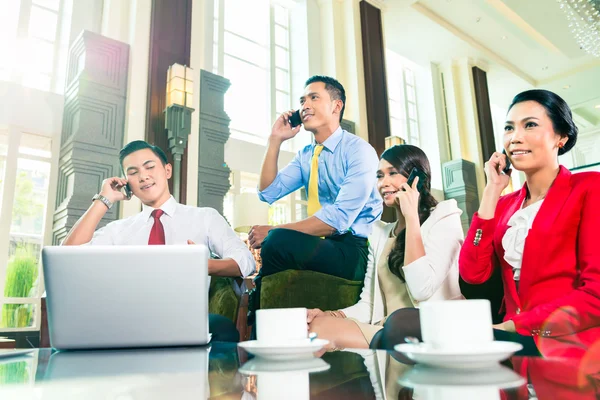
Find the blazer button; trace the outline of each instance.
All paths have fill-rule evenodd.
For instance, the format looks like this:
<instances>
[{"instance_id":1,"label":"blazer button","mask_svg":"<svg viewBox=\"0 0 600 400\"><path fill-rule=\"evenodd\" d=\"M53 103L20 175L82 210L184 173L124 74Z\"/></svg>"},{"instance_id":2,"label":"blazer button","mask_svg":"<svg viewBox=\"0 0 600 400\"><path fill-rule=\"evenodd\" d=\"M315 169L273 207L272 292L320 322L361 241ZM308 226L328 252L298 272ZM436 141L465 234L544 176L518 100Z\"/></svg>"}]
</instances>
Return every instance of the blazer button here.
<instances>
[{"instance_id":1,"label":"blazer button","mask_svg":"<svg viewBox=\"0 0 600 400\"><path fill-rule=\"evenodd\" d=\"M540 330L538 329L533 329L531 332L532 336L538 336L540 332Z\"/></svg>"},{"instance_id":2,"label":"blazer button","mask_svg":"<svg viewBox=\"0 0 600 400\"><path fill-rule=\"evenodd\" d=\"M551 335L551 331L549 330L544 330L546 331L542 331L541 336L545 337L549 337Z\"/></svg>"},{"instance_id":3,"label":"blazer button","mask_svg":"<svg viewBox=\"0 0 600 400\"><path fill-rule=\"evenodd\" d=\"M517 308L516 310L516 314L520 314L521 311L520 308Z\"/></svg>"}]
</instances>

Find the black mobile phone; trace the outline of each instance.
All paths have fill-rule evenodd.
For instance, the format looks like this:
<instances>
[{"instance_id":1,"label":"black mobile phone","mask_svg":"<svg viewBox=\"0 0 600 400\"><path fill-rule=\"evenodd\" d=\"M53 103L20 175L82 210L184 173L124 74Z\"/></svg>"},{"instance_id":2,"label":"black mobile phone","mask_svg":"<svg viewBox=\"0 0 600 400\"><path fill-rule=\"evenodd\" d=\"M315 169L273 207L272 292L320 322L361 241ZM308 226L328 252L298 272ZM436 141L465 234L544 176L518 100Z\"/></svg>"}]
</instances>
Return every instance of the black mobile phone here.
<instances>
[{"instance_id":1,"label":"black mobile phone","mask_svg":"<svg viewBox=\"0 0 600 400\"><path fill-rule=\"evenodd\" d=\"M296 110L291 116L288 120L292 128L294 128L302 124L302 122L300 114L300 110Z\"/></svg>"},{"instance_id":2,"label":"black mobile phone","mask_svg":"<svg viewBox=\"0 0 600 400\"><path fill-rule=\"evenodd\" d=\"M417 185L417 191L422 192L425 184L428 178L427 174L423 171L415 167L414 167L411 172L408 178L407 184L412 187L415 178L419 176L419 179Z\"/></svg>"},{"instance_id":3,"label":"black mobile phone","mask_svg":"<svg viewBox=\"0 0 600 400\"><path fill-rule=\"evenodd\" d=\"M124 193L127 198L127 199L131 199L132 195L132 192L128 183L126 185L122 187L122 189Z\"/></svg>"},{"instance_id":4,"label":"black mobile phone","mask_svg":"<svg viewBox=\"0 0 600 400\"><path fill-rule=\"evenodd\" d=\"M505 157L506 165L504 169L501 171L505 174L508 174L508 172L511 168L511 163L509 158L507 154L505 149L503 149L502 154L503 154L507 157Z\"/></svg>"}]
</instances>

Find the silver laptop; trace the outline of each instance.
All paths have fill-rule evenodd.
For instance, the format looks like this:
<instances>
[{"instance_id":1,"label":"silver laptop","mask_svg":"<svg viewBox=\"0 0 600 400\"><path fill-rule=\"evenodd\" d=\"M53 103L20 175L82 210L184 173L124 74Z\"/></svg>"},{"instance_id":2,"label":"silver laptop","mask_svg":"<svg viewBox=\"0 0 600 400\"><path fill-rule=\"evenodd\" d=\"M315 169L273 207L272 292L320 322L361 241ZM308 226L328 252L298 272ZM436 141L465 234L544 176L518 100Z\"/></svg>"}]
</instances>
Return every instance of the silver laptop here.
<instances>
[{"instance_id":1,"label":"silver laptop","mask_svg":"<svg viewBox=\"0 0 600 400\"><path fill-rule=\"evenodd\" d=\"M50 341L53 348L60 349L88 349L203 345L209 343L208 322L208 249L202 245L185 245L181 246L51 246L43 248L42 255L46 290Z\"/></svg>"}]
</instances>

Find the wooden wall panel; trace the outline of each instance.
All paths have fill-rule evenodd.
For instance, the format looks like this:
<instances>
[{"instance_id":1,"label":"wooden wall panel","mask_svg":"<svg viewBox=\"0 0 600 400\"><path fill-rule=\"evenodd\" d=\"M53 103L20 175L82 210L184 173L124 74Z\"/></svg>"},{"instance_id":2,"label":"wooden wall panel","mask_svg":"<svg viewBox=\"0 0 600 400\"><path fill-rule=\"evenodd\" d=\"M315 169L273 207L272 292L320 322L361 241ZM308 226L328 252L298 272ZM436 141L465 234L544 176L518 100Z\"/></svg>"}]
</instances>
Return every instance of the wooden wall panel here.
<instances>
[{"instance_id":1,"label":"wooden wall panel","mask_svg":"<svg viewBox=\"0 0 600 400\"><path fill-rule=\"evenodd\" d=\"M147 110L146 137L147 141L160 147L167 153L170 162L172 162L172 156L169 151L164 111L165 107L166 81L167 71L170 65L177 63L190 66L191 21L193 0L152 0L152 8L150 41ZM181 173L181 186L180 203L186 203L187 173L187 148L182 158ZM170 180L170 188L172 193L172 180Z\"/></svg>"},{"instance_id":2,"label":"wooden wall panel","mask_svg":"<svg viewBox=\"0 0 600 400\"><path fill-rule=\"evenodd\" d=\"M489 96L489 91L487 83L487 75L485 71L477 67L472 68L477 113L479 129L482 155L484 161L488 160L496 150L490 101Z\"/></svg>"},{"instance_id":3,"label":"wooden wall panel","mask_svg":"<svg viewBox=\"0 0 600 400\"><path fill-rule=\"evenodd\" d=\"M369 142L376 150L379 156L385 150L385 137L390 136L389 99L388 101L383 35L381 10L375 7L366 1L362 0L360 4L361 27L365 81Z\"/></svg>"}]
</instances>

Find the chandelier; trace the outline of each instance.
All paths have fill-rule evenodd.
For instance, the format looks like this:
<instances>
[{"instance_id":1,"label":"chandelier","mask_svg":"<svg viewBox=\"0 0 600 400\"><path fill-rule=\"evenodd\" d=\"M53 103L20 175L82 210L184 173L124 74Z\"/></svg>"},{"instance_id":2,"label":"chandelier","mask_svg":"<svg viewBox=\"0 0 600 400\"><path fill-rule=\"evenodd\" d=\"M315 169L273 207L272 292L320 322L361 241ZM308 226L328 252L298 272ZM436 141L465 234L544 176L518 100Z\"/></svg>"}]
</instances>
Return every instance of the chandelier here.
<instances>
[{"instance_id":1,"label":"chandelier","mask_svg":"<svg viewBox=\"0 0 600 400\"><path fill-rule=\"evenodd\" d=\"M578 43L581 49L596 57L600 57L600 0L557 0L565 14L569 23L569 27Z\"/></svg>"}]
</instances>

